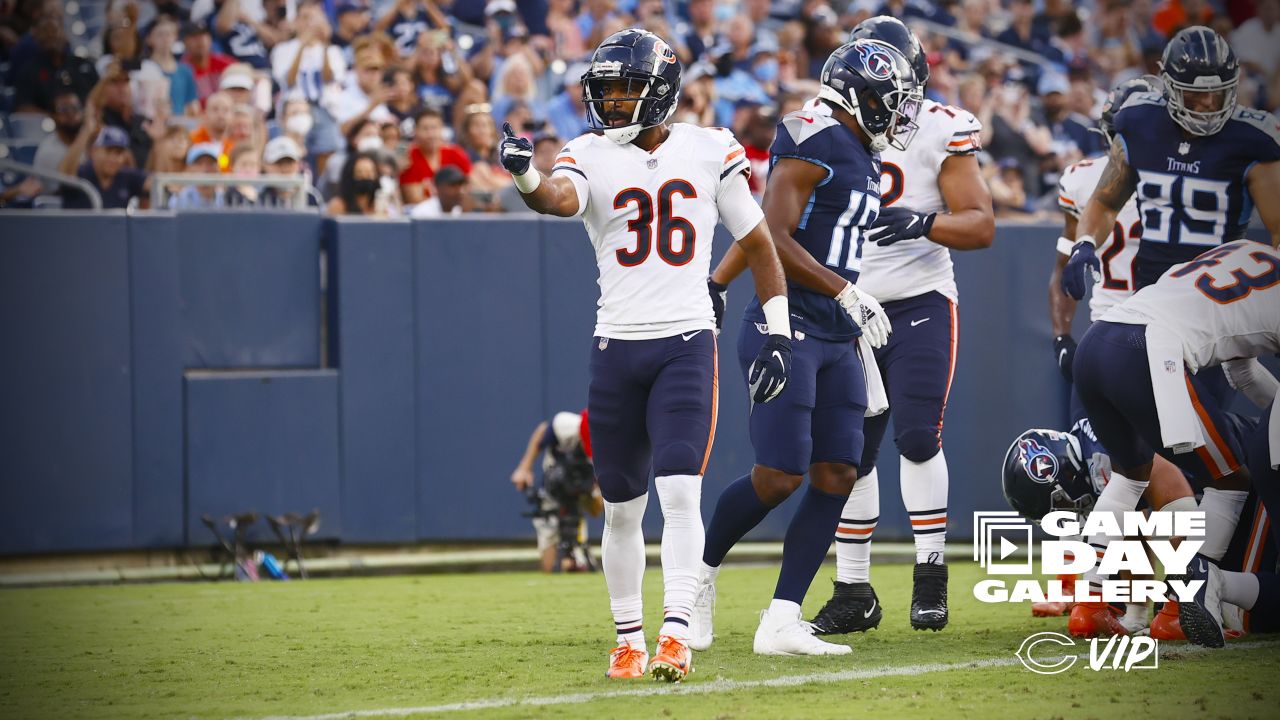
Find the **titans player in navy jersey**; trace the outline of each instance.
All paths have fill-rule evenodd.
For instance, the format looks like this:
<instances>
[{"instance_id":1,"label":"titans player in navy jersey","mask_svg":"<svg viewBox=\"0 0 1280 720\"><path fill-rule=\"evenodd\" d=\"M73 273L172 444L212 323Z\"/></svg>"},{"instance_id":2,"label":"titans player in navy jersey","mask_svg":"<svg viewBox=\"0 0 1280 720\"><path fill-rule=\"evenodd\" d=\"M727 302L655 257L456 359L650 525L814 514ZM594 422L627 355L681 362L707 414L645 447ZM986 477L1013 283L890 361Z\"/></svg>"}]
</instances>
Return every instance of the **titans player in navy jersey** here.
<instances>
[{"instance_id":1,"label":"titans player in navy jersey","mask_svg":"<svg viewBox=\"0 0 1280 720\"><path fill-rule=\"evenodd\" d=\"M1079 234L1062 277L1063 290L1077 300L1083 298L1090 275L1095 283L1100 277L1095 237L1106 237L1127 200L1135 194L1143 229L1134 270L1135 290L1152 284L1171 266L1191 260L1209 248L1242 238L1255 205L1271 236L1271 244L1280 248L1280 124L1272 114L1235 105L1240 63L1224 39L1208 27L1194 26L1177 33L1165 49L1161 65L1164 92L1135 94L1114 117L1115 132L1106 168L1079 221Z\"/></svg>"},{"instance_id":2,"label":"titans player in navy jersey","mask_svg":"<svg viewBox=\"0 0 1280 720\"><path fill-rule=\"evenodd\" d=\"M793 337L790 373L786 387L772 403L753 406L749 428L757 462L751 472L730 485L720 497L707 532L702 583L692 619L690 645L696 649L711 645L715 575L729 549L800 486L806 471L811 478L785 536L782 564L772 603L762 617L754 639L754 652L769 655L825 655L850 653L849 646L822 642L801 619L800 605L826 553L853 484L864 443L862 427L870 390L863 359L887 341L891 326L877 300L857 288L865 232L875 222L880 206L880 165L877 153L909 134L922 95L909 64L896 47L873 40L857 40L834 51L823 68L819 96L831 111L798 110L781 120L771 150L771 169L762 206L787 277ZM737 354L745 372L766 339L766 320L759 303L752 301L746 311ZM711 275L713 295L744 269L745 256L735 247Z\"/></svg>"}]
</instances>

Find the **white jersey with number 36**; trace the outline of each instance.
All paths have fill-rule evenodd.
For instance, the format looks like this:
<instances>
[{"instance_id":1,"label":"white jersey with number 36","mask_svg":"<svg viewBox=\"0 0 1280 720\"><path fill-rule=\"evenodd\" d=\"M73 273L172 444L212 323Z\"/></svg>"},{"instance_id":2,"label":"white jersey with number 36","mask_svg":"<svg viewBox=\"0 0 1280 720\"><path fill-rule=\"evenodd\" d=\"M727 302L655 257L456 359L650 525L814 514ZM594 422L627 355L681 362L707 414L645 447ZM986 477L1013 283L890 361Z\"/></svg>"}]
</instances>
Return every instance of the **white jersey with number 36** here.
<instances>
[{"instance_id":1,"label":"white jersey with number 36","mask_svg":"<svg viewBox=\"0 0 1280 720\"><path fill-rule=\"evenodd\" d=\"M675 123L665 141L650 153L633 144L619 145L600 135L585 134L569 142L557 158L551 174L568 177L574 183L585 227L596 252L601 293L598 304L596 336L619 339L653 339L714 327L714 315L707 287L715 226L722 220L720 206L722 192L739 173L750 174L745 151L729 130ZM762 221L763 212L755 205L740 217L723 217L727 229L737 241Z\"/></svg>"},{"instance_id":2,"label":"white jersey with number 36","mask_svg":"<svg viewBox=\"0 0 1280 720\"><path fill-rule=\"evenodd\" d=\"M1182 341L1185 361L1192 372L1230 360L1280 352L1280 251L1253 241L1239 240L1212 249L1189 262L1174 266L1154 284L1144 288L1103 315L1103 321L1149 325L1156 324L1176 334Z\"/></svg>"},{"instance_id":3,"label":"white jersey with number 36","mask_svg":"<svg viewBox=\"0 0 1280 720\"><path fill-rule=\"evenodd\" d=\"M1131 198L1118 213L1113 230L1107 237L1097 238L1102 280L1093 286L1090 302L1090 319L1095 322L1111 307L1123 301L1133 293L1133 266L1136 259L1141 233L1141 226L1135 198ZM1107 164L1107 157L1079 160L1067 168L1060 179L1058 201L1060 209L1079 220ZM1057 251L1069 256L1071 247L1064 244Z\"/></svg>"}]
</instances>

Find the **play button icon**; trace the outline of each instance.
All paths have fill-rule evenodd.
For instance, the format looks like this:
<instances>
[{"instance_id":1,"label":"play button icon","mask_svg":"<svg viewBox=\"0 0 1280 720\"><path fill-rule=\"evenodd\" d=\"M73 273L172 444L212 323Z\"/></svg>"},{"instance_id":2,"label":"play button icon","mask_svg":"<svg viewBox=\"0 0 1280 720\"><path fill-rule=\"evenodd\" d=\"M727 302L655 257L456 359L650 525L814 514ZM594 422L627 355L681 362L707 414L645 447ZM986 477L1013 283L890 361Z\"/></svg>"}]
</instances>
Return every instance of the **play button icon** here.
<instances>
[{"instance_id":1,"label":"play button icon","mask_svg":"<svg viewBox=\"0 0 1280 720\"><path fill-rule=\"evenodd\" d=\"M1018 549L1017 545L1006 538L1002 536L1000 539L1000 548L999 559L1004 560Z\"/></svg>"}]
</instances>

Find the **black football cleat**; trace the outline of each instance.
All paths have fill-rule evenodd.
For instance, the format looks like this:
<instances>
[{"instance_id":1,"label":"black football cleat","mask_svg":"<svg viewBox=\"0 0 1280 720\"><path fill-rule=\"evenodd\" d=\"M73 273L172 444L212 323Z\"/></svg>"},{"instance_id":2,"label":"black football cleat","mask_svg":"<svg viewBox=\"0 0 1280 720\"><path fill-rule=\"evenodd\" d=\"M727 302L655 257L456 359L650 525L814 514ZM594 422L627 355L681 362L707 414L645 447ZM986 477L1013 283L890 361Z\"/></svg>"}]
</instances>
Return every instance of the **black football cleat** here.
<instances>
[{"instance_id":1,"label":"black football cleat","mask_svg":"<svg viewBox=\"0 0 1280 720\"><path fill-rule=\"evenodd\" d=\"M835 582L832 596L812 620L816 635L832 635L866 631L878 627L882 617L882 610L875 592L870 583L864 582L847 583Z\"/></svg>"},{"instance_id":2,"label":"black football cleat","mask_svg":"<svg viewBox=\"0 0 1280 720\"><path fill-rule=\"evenodd\" d=\"M913 577L914 583L910 616L910 622L914 629L939 631L947 625L948 619L947 594L948 570L946 564L917 563L914 568Z\"/></svg>"}]
</instances>

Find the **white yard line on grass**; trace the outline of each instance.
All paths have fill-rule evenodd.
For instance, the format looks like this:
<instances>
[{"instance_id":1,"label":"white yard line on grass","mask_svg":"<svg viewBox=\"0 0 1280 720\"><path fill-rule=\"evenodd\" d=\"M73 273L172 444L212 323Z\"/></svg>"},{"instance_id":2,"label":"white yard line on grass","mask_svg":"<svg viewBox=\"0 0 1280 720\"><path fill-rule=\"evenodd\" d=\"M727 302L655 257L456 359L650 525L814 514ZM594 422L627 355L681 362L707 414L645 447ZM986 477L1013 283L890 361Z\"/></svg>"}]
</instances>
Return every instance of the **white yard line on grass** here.
<instances>
[{"instance_id":1,"label":"white yard line on grass","mask_svg":"<svg viewBox=\"0 0 1280 720\"><path fill-rule=\"evenodd\" d=\"M545 696L492 698L425 706L358 710L303 716L271 716L260 720L345 720L359 718L397 717L522 706L548 706L578 704L613 698L671 695L715 694L755 688L785 687L815 683L831 683L909 675L915 675L1016 665L1020 662L1016 657L1007 657L955 663L933 663L894 667L885 667L793 675L755 680L737 680L721 679L704 683L659 685L623 690ZM1200 653L1208 650L1193 646L1171 647L1161 647L1161 655L1166 658ZM1231 643L1217 652L1253 649L1277 645L1272 642ZM1088 658L1087 651L1078 657ZM1055 658L1039 658L1044 662Z\"/></svg>"}]
</instances>

